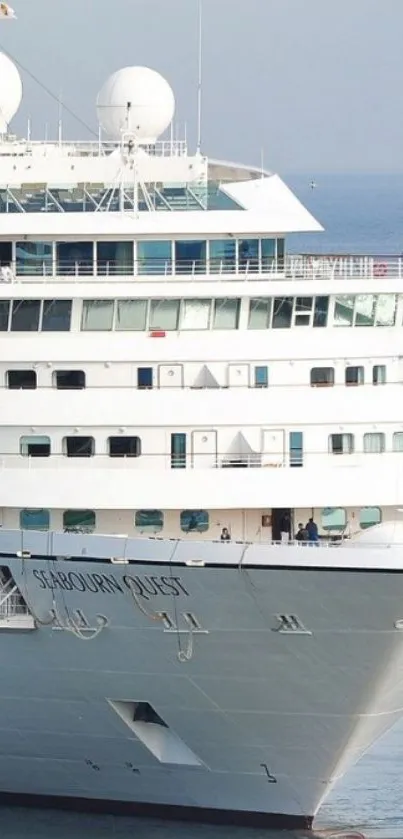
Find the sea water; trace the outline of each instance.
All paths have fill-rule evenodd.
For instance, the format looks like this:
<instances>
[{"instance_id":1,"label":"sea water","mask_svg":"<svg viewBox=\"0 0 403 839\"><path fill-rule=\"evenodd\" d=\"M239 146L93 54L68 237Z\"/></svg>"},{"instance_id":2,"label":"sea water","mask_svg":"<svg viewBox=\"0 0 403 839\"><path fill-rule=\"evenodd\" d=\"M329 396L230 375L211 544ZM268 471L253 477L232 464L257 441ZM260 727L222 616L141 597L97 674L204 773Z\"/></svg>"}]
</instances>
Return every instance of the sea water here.
<instances>
[{"instance_id":1,"label":"sea water","mask_svg":"<svg viewBox=\"0 0 403 839\"><path fill-rule=\"evenodd\" d=\"M313 189L311 175L284 175L286 181L305 205L326 229L323 233L291 236L288 245L293 252L389 255L403 255L403 175L316 175ZM344 835L363 835L369 839L403 839L403 721L380 740L344 778L336 787L323 807L317 820L317 831L327 837ZM306 833L255 831L233 827L226 828L102 816L95 816L42 810L32 811L21 809L0 808L0 839L264 839L305 839Z\"/></svg>"}]
</instances>

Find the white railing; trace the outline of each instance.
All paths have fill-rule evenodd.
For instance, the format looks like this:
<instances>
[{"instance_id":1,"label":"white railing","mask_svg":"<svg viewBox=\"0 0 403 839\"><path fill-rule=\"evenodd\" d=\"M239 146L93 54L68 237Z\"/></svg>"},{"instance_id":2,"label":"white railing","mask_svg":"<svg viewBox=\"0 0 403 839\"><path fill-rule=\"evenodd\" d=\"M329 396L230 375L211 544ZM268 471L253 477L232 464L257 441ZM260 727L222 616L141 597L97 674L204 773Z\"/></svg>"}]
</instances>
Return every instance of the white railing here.
<instances>
[{"instance_id":1,"label":"white railing","mask_svg":"<svg viewBox=\"0 0 403 839\"><path fill-rule=\"evenodd\" d=\"M0 143L0 157L7 157L14 156L17 148L19 153L23 150L24 154L36 157L47 157L52 150L60 149L63 155L69 157L99 157L107 156L117 149L122 147L122 143L107 141L43 141L17 140ZM159 140L154 144L145 145L139 144L141 150L152 156L159 156L170 157L187 155L187 142L183 140L173 140Z\"/></svg>"},{"instance_id":2,"label":"white railing","mask_svg":"<svg viewBox=\"0 0 403 839\"><path fill-rule=\"evenodd\" d=\"M403 256L329 255L291 255L282 260L265 260L253 259L244 261L210 260L201 261L197 260L152 260L131 262L125 265L111 261L107 262L78 260L65 262L41 262L34 267L12 263L0 265L0 282L7 283L36 282L65 282L80 281L100 283L113 279L138 282L154 280L160 282L164 281L187 282L191 279L202 280L206 278L244 282L260 280L321 280L372 279L385 286L388 280L398 279L403 281Z\"/></svg>"}]
</instances>

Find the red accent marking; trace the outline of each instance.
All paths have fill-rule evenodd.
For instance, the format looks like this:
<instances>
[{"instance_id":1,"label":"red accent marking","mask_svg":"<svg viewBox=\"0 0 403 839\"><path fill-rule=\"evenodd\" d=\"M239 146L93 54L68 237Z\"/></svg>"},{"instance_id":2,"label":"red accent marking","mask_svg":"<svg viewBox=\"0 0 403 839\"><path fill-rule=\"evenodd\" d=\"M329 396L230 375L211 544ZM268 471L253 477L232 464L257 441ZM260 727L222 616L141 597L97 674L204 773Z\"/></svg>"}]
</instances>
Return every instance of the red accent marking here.
<instances>
[{"instance_id":1,"label":"red accent marking","mask_svg":"<svg viewBox=\"0 0 403 839\"><path fill-rule=\"evenodd\" d=\"M166 332L164 331L156 330L158 331L153 331L150 333L150 337L155 338L161 338L166 337Z\"/></svg>"}]
</instances>

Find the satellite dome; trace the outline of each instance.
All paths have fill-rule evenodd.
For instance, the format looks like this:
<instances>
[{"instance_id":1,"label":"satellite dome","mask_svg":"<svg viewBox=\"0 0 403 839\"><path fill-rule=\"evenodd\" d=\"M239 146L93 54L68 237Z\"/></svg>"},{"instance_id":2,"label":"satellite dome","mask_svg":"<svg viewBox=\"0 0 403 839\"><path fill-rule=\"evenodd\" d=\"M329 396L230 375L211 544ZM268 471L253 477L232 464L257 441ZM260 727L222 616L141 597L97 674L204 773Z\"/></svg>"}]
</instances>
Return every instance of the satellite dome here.
<instances>
[{"instance_id":1,"label":"satellite dome","mask_svg":"<svg viewBox=\"0 0 403 839\"><path fill-rule=\"evenodd\" d=\"M0 53L0 134L7 133L9 124L16 113L21 102L22 96L22 81L18 70L14 63L4 53Z\"/></svg>"},{"instance_id":2,"label":"satellite dome","mask_svg":"<svg viewBox=\"0 0 403 839\"><path fill-rule=\"evenodd\" d=\"M126 131L133 134L141 144L153 144L156 140L169 126L173 118L175 107L175 101L173 92L169 84L159 73L146 67L127 67L116 72L109 77L97 97L97 111L99 123L107 135L112 139L117 140L121 138L121 133Z\"/></svg>"}]
</instances>

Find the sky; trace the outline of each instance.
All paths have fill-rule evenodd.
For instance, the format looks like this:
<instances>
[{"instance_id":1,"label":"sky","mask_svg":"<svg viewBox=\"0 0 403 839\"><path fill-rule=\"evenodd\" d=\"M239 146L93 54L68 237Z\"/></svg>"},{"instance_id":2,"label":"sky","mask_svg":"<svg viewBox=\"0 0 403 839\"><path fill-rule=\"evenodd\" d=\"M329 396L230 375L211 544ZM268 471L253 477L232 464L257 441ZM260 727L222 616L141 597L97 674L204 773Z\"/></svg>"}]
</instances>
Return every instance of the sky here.
<instances>
[{"instance_id":1,"label":"sky","mask_svg":"<svg viewBox=\"0 0 403 839\"><path fill-rule=\"evenodd\" d=\"M319 172L403 171L403 0L203 0L203 151L210 156L259 165L279 173L308 172L314 178ZM190 146L196 143L198 55L198 0L9 0L19 19L0 23L0 46L23 66L24 100L12 125L16 133L26 136L27 118L31 116L33 138L43 139L47 122L49 136L57 137L58 103L33 81L33 75L52 91L56 99L62 93L64 103L97 134L96 94L111 73L123 66L145 65L160 71L169 81L176 96L176 132L183 138L186 126ZM64 114L64 131L67 138L86 139L91 133L68 114Z\"/></svg>"}]
</instances>

